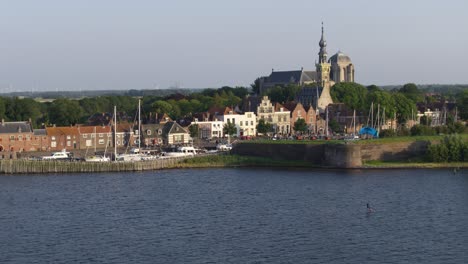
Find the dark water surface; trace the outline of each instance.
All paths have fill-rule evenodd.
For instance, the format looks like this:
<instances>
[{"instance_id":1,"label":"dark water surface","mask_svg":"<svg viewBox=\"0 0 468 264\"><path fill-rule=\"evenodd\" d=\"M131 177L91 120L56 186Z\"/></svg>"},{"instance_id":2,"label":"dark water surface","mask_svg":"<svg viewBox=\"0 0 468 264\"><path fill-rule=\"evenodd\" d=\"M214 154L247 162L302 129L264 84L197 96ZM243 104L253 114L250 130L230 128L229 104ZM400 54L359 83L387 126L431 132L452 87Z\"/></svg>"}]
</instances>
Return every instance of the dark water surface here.
<instances>
[{"instance_id":1,"label":"dark water surface","mask_svg":"<svg viewBox=\"0 0 468 264\"><path fill-rule=\"evenodd\" d=\"M434 170L370 170L366 171L235 169L199 169L195 170L173 170L138 173L13 176L0 176L0 263L468 263L468 171ZM366 211L367 201L377 211L369 215Z\"/></svg>"}]
</instances>

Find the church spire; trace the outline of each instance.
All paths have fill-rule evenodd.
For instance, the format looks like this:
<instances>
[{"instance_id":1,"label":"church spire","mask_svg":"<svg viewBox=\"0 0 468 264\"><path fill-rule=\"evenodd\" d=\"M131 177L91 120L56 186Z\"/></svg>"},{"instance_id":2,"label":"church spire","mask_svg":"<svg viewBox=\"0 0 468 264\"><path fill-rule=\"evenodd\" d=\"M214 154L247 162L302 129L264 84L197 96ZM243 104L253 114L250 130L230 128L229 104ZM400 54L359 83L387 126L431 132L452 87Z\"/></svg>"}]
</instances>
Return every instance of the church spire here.
<instances>
[{"instance_id":1,"label":"church spire","mask_svg":"<svg viewBox=\"0 0 468 264\"><path fill-rule=\"evenodd\" d=\"M319 44L320 48L319 57L319 63L323 63L327 62L327 55L326 48L327 44L324 35L324 30L323 21L322 24L322 33L321 38Z\"/></svg>"}]
</instances>

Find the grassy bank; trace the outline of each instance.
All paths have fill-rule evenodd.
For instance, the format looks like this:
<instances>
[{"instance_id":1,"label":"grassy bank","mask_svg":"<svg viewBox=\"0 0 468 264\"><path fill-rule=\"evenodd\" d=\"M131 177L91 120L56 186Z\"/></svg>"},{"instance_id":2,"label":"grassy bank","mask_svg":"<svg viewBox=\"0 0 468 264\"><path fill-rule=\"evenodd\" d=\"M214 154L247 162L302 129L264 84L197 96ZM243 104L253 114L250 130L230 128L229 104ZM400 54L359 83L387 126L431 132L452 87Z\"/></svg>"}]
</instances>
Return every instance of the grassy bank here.
<instances>
[{"instance_id":1,"label":"grassy bank","mask_svg":"<svg viewBox=\"0 0 468 264\"><path fill-rule=\"evenodd\" d=\"M174 168L206 168L229 167L280 167L303 168L329 168L318 164L313 164L309 162L303 161L274 160L269 158L248 156L230 155L215 155L211 156L197 157L183 160L176 164L174 164ZM433 163L420 161L396 162L368 161L363 164L362 168L410 168L424 168L428 169L435 168L468 168L468 162L446 163Z\"/></svg>"},{"instance_id":2,"label":"grassy bank","mask_svg":"<svg viewBox=\"0 0 468 264\"><path fill-rule=\"evenodd\" d=\"M373 139L355 140L351 141L339 140L271 140L265 139L245 141L238 141L239 143L244 144L300 144L357 144L361 145L372 144L383 144L409 142L424 141L437 142L443 139L446 135L438 135L434 136L415 136L397 137L393 137ZM460 134L461 138L466 142L468 142L468 134Z\"/></svg>"},{"instance_id":3,"label":"grassy bank","mask_svg":"<svg viewBox=\"0 0 468 264\"><path fill-rule=\"evenodd\" d=\"M262 157L243 156L235 155L214 155L212 156L208 156L198 157L186 159L175 165L176 167L181 168L199 168L222 167L321 167L310 163L311 162L301 161L273 160L273 159Z\"/></svg>"},{"instance_id":4,"label":"grassy bank","mask_svg":"<svg viewBox=\"0 0 468 264\"><path fill-rule=\"evenodd\" d=\"M445 163L425 162L418 162L420 161L414 162L405 162L401 161L397 162L370 161L368 161L363 163L363 168L468 168L468 162L455 162Z\"/></svg>"}]
</instances>

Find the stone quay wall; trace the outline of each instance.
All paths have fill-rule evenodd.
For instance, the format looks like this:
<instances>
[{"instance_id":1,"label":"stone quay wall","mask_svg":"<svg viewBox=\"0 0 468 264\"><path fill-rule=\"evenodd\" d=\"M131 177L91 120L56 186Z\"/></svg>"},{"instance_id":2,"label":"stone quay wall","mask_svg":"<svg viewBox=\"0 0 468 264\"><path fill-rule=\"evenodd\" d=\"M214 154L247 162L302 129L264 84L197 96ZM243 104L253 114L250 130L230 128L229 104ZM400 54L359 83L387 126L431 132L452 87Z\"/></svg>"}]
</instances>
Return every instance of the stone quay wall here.
<instances>
[{"instance_id":1,"label":"stone quay wall","mask_svg":"<svg viewBox=\"0 0 468 264\"><path fill-rule=\"evenodd\" d=\"M430 143L426 141L419 141L415 142L407 142L379 144L374 144L370 143L364 144L356 144L352 143L344 144L331 144L327 143L321 144L282 144L274 143L270 144L266 143L243 143L235 145L232 152L239 155L266 157L281 160L297 160L308 161L312 165L341 168L356 168L361 167L363 161L379 160L382 161L402 161L417 157L424 155Z\"/></svg>"}]
</instances>

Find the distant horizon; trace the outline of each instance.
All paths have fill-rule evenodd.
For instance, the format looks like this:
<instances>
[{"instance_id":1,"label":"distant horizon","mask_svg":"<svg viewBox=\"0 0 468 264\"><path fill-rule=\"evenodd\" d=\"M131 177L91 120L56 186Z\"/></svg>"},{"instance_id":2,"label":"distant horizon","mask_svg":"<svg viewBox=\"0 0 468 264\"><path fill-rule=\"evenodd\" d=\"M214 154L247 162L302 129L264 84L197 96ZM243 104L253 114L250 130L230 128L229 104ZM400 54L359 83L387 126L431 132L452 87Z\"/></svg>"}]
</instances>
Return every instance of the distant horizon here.
<instances>
[{"instance_id":1,"label":"distant horizon","mask_svg":"<svg viewBox=\"0 0 468 264\"><path fill-rule=\"evenodd\" d=\"M355 81L364 85L383 83L387 85L399 85L407 83L449 84L468 83L464 62L468 59L465 49L468 45L466 10L468 10L468 1L452 0L449 4L434 0L375 2L360 0L345 2L327 2L310 0L272 1L268 0L224 2L213 0L188 1L180 0L171 2L142 0L137 3L110 0L65 2L56 0L26 1L7 1L0 3L0 88L2 92L98 90L136 90L177 87L196 87L249 86L257 77L269 75L272 69L285 71L298 69L315 70L322 20L324 24L329 58L339 50L350 56L355 68Z\"/></svg>"},{"instance_id":2,"label":"distant horizon","mask_svg":"<svg viewBox=\"0 0 468 264\"><path fill-rule=\"evenodd\" d=\"M168 91L173 90L194 90L215 89L219 89L223 87L230 87L234 88L238 87L251 88L246 86L234 86L222 85L224 86L216 87L174 87L151 89L152 88L144 89L97 89L91 90L93 89L85 90L86 89L78 90L52 90L30 91L19 91L7 92L2 89L0 91L0 95L6 94L23 93L27 93L31 94L38 93L49 93L68 92L72 93L87 92L109 92L114 91L118 92L139 91L152 91L159 90L164 91L164 90ZM423 86L468 86L468 83L464 84L419 84L415 83L418 87ZM403 86L408 83L403 84L387 85L380 85L372 84L366 85L362 84L360 85L366 86L375 85L381 88L397 86Z\"/></svg>"}]
</instances>

